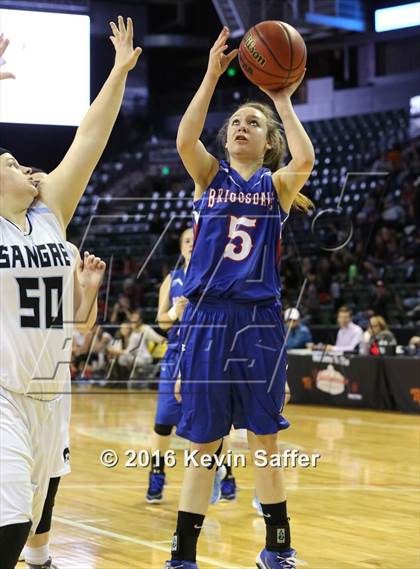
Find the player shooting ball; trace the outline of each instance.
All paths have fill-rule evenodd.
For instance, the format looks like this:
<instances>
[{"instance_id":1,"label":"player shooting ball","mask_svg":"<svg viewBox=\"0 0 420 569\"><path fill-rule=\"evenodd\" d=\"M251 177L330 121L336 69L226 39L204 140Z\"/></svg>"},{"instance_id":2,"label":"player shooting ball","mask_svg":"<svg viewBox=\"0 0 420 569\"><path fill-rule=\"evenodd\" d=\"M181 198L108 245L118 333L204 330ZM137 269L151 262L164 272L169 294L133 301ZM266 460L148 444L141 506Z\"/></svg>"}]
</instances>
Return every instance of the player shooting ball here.
<instances>
[{"instance_id":1,"label":"player shooting ball","mask_svg":"<svg viewBox=\"0 0 420 569\"><path fill-rule=\"evenodd\" d=\"M184 282L183 294L189 301L184 313L180 330L182 415L176 433L192 442L191 448L201 454L220 455L224 438L232 427L246 429L252 457L258 451L271 455L278 452L277 433L289 425L281 413L285 401L286 371L285 329L281 314L279 265L282 227L293 204L305 211L313 203L300 193L314 166L314 148L293 109L290 98L303 79L303 74L292 84L278 91L266 90L280 116L291 155L289 163L282 168L286 142L271 108L259 102L242 104L226 121L220 133L227 160L220 161L208 152L200 140L210 103L220 77L236 55L237 50L228 52L229 29L224 28L210 51L207 71L180 123L177 136L177 148L184 165L194 182L194 246ZM296 557L291 542L283 469L269 467L255 469L256 492L260 500L266 524L266 545L256 559L259 569L289 569L296 566ZM197 542L208 506L216 462L212 466L187 467L181 493L177 524L172 547L172 559L166 563L166 568L197 569L196 556Z\"/></svg>"}]
</instances>

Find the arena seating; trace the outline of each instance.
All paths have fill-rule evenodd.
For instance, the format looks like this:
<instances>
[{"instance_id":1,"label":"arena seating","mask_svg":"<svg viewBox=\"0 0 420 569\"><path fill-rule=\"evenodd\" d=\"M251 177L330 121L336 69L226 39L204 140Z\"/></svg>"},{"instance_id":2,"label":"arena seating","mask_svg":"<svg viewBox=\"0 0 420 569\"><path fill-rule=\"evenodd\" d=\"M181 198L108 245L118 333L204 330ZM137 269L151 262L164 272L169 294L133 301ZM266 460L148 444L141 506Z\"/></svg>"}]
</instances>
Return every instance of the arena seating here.
<instances>
[{"instance_id":1,"label":"arena seating","mask_svg":"<svg viewBox=\"0 0 420 569\"><path fill-rule=\"evenodd\" d=\"M370 287L377 279L384 280L392 298L389 309L389 317L392 324L408 324L402 305L405 297L415 296L415 276L419 274L417 233L409 195L404 199L403 184L412 183L418 173L403 158L401 167L392 162L391 150L404 156L404 147L408 147L408 116L405 109L387 112L317 121L304 124L316 148L316 164L304 191L314 201L317 210L336 207L344 184L346 184L341 206L353 224L356 237L347 245L348 257L338 262L339 255L320 250L310 231L313 217L294 212L286 226L283 238L284 264L285 273L295 273L295 279L284 278L286 303L294 304L303 278L313 271L322 276L324 270L319 260L324 257L336 260L325 270L331 275L337 274L341 293L340 300L351 305L360 313L369 308ZM178 257L176 235L190 223L193 186L179 160L173 138L153 136L146 143L134 145L132 151L123 153L110 162L103 163L94 175L76 213L71 229L72 240L84 249L92 249L111 263L113 284L130 276L121 269L121 258L130 258L146 291L144 308L146 319L153 319L156 311L158 287L166 271L175 263ZM303 312L314 324L332 324L335 319L335 305L330 292L314 282L317 308L312 315L311 303L304 297ZM384 224L399 248L387 270L375 275L375 261L377 233ZM380 219L384 204L402 204L405 213L403 223L387 223ZM349 278L349 268L353 263L358 267L356 279ZM312 267L307 275L300 265L304 257ZM216 133L206 132L205 140L214 140ZM360 251L360 239L367 247L365 251ZM410 268L412 277L406 279ZM326 279L329 287L332 279Z\"/></svg>"}]
</instances>

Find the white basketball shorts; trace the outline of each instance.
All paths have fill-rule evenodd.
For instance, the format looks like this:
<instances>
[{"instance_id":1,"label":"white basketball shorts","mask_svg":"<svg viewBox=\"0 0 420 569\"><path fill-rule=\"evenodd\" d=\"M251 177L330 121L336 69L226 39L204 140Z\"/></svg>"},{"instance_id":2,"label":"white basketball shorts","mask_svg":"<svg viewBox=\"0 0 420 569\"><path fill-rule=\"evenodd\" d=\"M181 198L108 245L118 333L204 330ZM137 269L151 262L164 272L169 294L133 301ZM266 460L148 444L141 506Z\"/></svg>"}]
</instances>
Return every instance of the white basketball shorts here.
<instances>
[{"instance_id":1,"label":"white basketball shorts","mask_svg":"<svg viewBox=\"0 0 420 569\"><path fill-rule=\"evenodd\" d=\"M50 401L37 400L21 394L17 394L0 387L0 526L21 523L32 522L31 535L35 532L41 517L50 479L57 474L57 456L62 451L63 437L63 423L68 423L65 417L66 408L61 399Z\"/></svg>"}]
</instances>

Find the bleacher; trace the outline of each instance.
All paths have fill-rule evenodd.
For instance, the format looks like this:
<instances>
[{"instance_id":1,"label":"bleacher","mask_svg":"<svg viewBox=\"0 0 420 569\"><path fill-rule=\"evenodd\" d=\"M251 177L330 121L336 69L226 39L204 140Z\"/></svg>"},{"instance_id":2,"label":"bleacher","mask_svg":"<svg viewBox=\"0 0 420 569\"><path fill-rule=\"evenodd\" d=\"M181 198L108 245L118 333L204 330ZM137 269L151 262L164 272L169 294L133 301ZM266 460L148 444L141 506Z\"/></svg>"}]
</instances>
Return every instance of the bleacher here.
<instances>
[{"instance_id":1,"label":"bleacher","mask_svg":"<svg viewBox=\"0 0 420 569\"><path fill-rule=\"evenodd\" d=\"M163 276L161 268L166 263L172 266L177 261L177 251L166 251L165 244L167 236L177 234L190 224L193 186L181 164L175 148L175 141L169 137L154 138L150 141L123 153L113 161L104 164L96 171L75 215L71 229L72 238L81 248L91 250L108 261L126 257L132 258L140 268L140 279L148 277L146 315L152 319L156 311L158 288ZM373 164L388 150L407 141L408 133L408 116L405 110L394 111L311 122L304 124L316 150L315 168L303 191L315 202L317 210L336 207L345 182L346 186L341 205L346 214L355 222L368 197L378 198L382 193L392 191L397 198L401 190L397 187L390 188L387 175L372 171ZM295 212L284 235L282 245L297 248L300 257L308 256L315 261L320 253L316 240L309 237L312 218ZM366 283L362 278L359 283L343 286L344 300L363 309L368 303ZM331 324L335 318L332 303L321 303L321 323ZM400 286L400 275L394 274L388 279L400 297L413 292ZM112 289L118 292L118 283L128 276L114 271ZM393 310L394 321L404 324L400 309L397 305ZM288 301L292 303L297 298L298 290L287 290ZM164 167L170 168L166 176L161 173ZM206 133L206 138L215 138L215 133ZM354 248L354 242L350 241L348 248Z\"/></svg>"}]
</instances>

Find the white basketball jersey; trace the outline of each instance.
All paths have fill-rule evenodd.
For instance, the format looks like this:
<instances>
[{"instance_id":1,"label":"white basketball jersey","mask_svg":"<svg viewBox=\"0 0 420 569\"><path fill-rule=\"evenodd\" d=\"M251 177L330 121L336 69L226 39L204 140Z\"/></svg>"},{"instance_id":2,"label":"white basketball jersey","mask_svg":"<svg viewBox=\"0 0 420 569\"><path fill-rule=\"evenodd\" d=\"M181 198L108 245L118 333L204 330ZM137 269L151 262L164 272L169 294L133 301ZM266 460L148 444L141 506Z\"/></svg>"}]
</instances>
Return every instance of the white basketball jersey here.
<instances>
[{"instance_id":1,"label":"white basketball jersey","mask_svg":"<svg viewBox=\"0 0 420 569\"><path fill-rule=\"evenodd\" d=\"M73 328L73 270L74 256L67 244L56 216L42 202L38 201L27 211L28 231L24 232L10 221L0 216L0 385L11 391L47 400L55 399L61 395L69 379Z\"/></svg>"}]
</instances>

